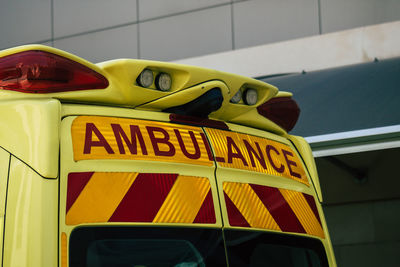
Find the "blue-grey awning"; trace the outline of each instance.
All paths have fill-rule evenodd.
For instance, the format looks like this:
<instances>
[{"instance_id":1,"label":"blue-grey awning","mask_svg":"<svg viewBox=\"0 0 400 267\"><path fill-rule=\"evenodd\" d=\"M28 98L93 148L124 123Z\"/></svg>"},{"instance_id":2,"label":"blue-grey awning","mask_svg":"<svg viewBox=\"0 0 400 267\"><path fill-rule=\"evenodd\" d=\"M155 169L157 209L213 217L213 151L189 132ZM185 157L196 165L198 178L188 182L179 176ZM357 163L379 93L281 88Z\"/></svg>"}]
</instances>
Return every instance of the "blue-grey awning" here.
<instances>
[{"instance_id":1,"label":"blue-grey awning","mask_svg":"<svg viewBox=\"0 0 400 267\"><path fill-rule=\"evenodd\" d=\"M294 98L299 104L301 111L299 120L291 133L303 136L312 136L382 127L400 124L400 58L391 59L312 72L300 74L293 74L259 79L278 87L279 90L292 92Z\"/></svg>"},{"instance_id":2,"label":"blue-grey awning","mask_svg":"<svg viewBox=\"0 0 400 267\"><path fill-rule=\"evenodd\" d=\"M301 111L300 117L291 134L304 136L311 145L316 156L334 155L388 148L400 147L400 58L390 59L361 64L305 73L284 75L272 77L264 77L259 79L274 85L282 91L288 91L293 93L293 97L299 104Z\"/></svg>"}]
</instances>

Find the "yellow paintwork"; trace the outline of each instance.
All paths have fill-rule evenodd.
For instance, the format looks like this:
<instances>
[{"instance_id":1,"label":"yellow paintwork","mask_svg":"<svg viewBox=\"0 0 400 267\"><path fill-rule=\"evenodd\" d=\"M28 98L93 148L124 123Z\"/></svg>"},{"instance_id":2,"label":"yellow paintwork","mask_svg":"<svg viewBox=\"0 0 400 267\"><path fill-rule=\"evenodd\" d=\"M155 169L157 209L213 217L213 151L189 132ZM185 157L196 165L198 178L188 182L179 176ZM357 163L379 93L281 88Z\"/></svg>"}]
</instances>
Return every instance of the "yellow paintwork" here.
<instances>
[{"instance_id":1,"label":"yellow paintwork","mask_svg":"<svg viewBox=\"0 0 400 267\"><path fill-rule=\"evenodd\" d=\"M59 135L60 111L60 101L53 99L23 99L17 100L0 101L0 146L7 150L18 158L25 162L41 175L48 178L56 178L58 175Z\"/></svg>"},{"instance_id":2,"label":"yellow paintwork","mask_svg":"<svg viewBox=\"0 0 400 267\"><path fill-rule=\"evenodd\" d=\"M162 110L167 108L183 104L191 101L199 97L208 91L212 89L217 87L221 89L221 91L226 103L229 99L229 88L224 83L220 81L215 80L199 84L185 90L177 92L156 100L140 106L139 109L144 109L156 111Z\"/></svg>"},{"instance_id":3,"label":"yellow paintwork","mask_svg":"<svg viewBox=\"0 0 400 267\"><path fill-rule=\"evenodd\" d=\"M165 206L156 221L167 229L174 223L162 223L169 214L170 206L179 201L198 206L201 199L191 199L188 181L193 177L205 177L196 181L201 191L200 198L205 197L204 192L210 187L216 213L216 223L196 225L189 223L195 215L194 209L186 212L180 217L181 227L229 228L252 231L264 231L263 226L268 225L271 230L282 234L265 211L260 205L253 208L264 215L252 221L256 228L248 229L232 227L227 224L228 220L223 193L224 183L250 183L279 188L288 199L299 197L291 195L293 191L309 194L322 199L318 176L310 148L304 139L287 134L285 130L257 113L256 107L275 97L290 97L292 93L280 92L274 86L249 78L208 69L163 62L123 59L94 64L66 52L50 47L39 45L29 45L1 51L0 57L28 50L40 50L50 52L78 62L105 76L110 85L105 89L42 94L26 94L12 91L0 90L0 161L4 164L0 170L0 197L4 197L8 179L3 263L5 267L32 266L68 266L67 246L69 237L74 228L79 226L68 223L66 212L67 173L75 172L176 173L189 180L181 179L178 186L188 192L181 190L165 202ZM74 159L73 122L83 116L114 117L109 120L150 120L149 125L172 125L170 129L194 129L205 134L210 142L213 130L169 123L169 114L158 112L167 108L185 104L215 87L220 88L224 99L221 108L209 115L210 119L224 121L232 132L240 137L252 135L254 139L265 138L290 148L302 169L306 180L311 179L313 186L271 173L265 173L239 168L233 168L211 161L206 164L194 164L190 161L164 161L156 159L112 158ZM136 77L146 68L152 70L154 75L165 72L172 76L172 89L168 92L157 91L153 83L148 89L136 85ZM316 234L326 249L330 266L336 266L332 247L321 205L317 203L324 232L310 224L308 231ZM248 106L241 102L234 104L229 101L239 89L243 92L247 88L257 89L259 97L256 105ZM84 223L87 226L110 225L152 225L148 223L98 223ZM301 213L304 209L293 207L304 220L308 215ZM0 207L0 228L3 222L4 207ZM134 179L123 180L122 188ZM213 156L218 155L217 146L213 146ZM302 236L311 237L305 234L292 234ZM9 173L7 167L11 159Z\"/></svg>"},{"instance_id":4,"label":"yellow paintwork","mask_svg":"<svg viewBox=\"0 0 400 267\"><path fill-rule=\"evenodd\" d=\"M3 264L4 267L22 267L57 266L58 256L58 180L54 179L44 179L24 163L14 157L11 158L6 211L6 217Z\"/></svg>"},{"instance_id":5,"label":"yellow paintwork","mask_svg":"<svg viewBox=\"0 0 400 267\"><path fill-rule=\"evenodd\" d=\"M307 142L303 137L288 135L288 138L294 143L296 147L299 151L302 156L310 175L310 177L314 185L318 198L320 202L323 202L323 198L317 170L315 162L310 145Z\"/></svg>"},{"instance_id":6,"label":"yellow paintwork","mask_svg":"<svg viewBox=\"0 0 400 267\"><path fill-rule=\"evenodd\" d=\"M62 123L61 154L61 177L65 177L70 172L90 171L143 172L154 172L155 169L162 172L169 173L176 173L178 169L181 175L192 175L209 177L213 194L213 199L223 199L223 193L218 190L218 196L215 195L217 187L223 189L223 181L251 183L276 187L285 190L292 190L316 196L315 192L313 188L301 183L293 183L293 181L284 177L272 176L240 169L234 169L219 166L216 171L217 180L215 185L212 178L215 166L210 167L190 164L172 163L157 161L155 166L154 162L143 160L138 161L114 160L94 160L74 161L73 157L71 129L73 121L76 117L70 115L78 114L89 115L103 115L108 114L114 117L128 117L151 120L168 121L168 117L161 113L122 109L109 107L105 108L101 108L94 106L85 106L68 104L63 106L62 112L64 119ZM276 141L287 146L291 147L296 157L300 157L297 151L288 139L271 133L256 129L234 124L228 123L229 128L234 131L245 133ZM323 216L320 217L324 226L323 238L319 238L329 252L328 254L330 265L335 266L332 249L330 243L329 236ZM69 236L73 228L62 223L65 219L64 211L65 213L65 192L61 192L60 228ZM221 225L222 221L228 221L228 217L224 210L219 208L219 204L214 200L215 210L222 210L222 220L217 213L217 225ZM145 223L117 223L117 225L150 225ZM65 178L61 180L61 188L65 188ZM305 163L301 163L305 170L310 168ZM182 224L182 228L192 226L189 224ZM320 205L317 205L321 215L322 210ZM175 225L166 223L162 225L170 226ZM85 225L100 225L91 223ZM299 149L303 154L305 150ZM262 228L254 228L258 231Z\"/></svg>"},{"instance_id":7,"label":"yellow paintwork","mask_svg":"<svg viewBox=\"0 0 400 267\"><path fill-rule=\"evenodd\" d=\"M9 166L10 154L6 151L5 150L0 148L0 229L4 229L5 209L6 195L7 191L8 171ZM4 231L0 231L0 241L3 240L4 235ZM3 247L3 242L0 242L0 251L2 251ZM0 262L2 262L2 253L0 253Z\"/></svg>"},{"instance_id":8,"label":"yellow paintwork","mask_svg":"<svg viewBox=\"0 0 400 267\"><path fill-rule=\"evenodd\" d=\"M166 108L181 105L190 101L194 96L204 93L214 85L221 88L224 100L220 109L210 114L210 118L224 121L233 122L275 132L281 134L286 133L283 129L257 113L254 109L276 95L278 91L276 87L257 80L242 76L203 68L172 63L141 60L122 59L93 64L76 56L55 48L41 45L28 45L0 51L0 58L6 56L23 51L34 50L47 51L70 59L80 63L92 69L106 77L110 85L104 89L88 90L41 94L29 94L29 98L56 98L64 101L131 107L138 109L161 111ZM169 73L172 78L172 89L167 92L156 90L154 84L148 88L142 88L136 84L136 78L145 68L153 70L154 76L161 72ZM258 100L256 104L251 106L246 105L242 102L235 104L228 102L239 90L243 91L247 88L257 89L258 95ZM0 90L0 99L26 99L26 93L4 90Z\"/></svg>"}]
</instances>

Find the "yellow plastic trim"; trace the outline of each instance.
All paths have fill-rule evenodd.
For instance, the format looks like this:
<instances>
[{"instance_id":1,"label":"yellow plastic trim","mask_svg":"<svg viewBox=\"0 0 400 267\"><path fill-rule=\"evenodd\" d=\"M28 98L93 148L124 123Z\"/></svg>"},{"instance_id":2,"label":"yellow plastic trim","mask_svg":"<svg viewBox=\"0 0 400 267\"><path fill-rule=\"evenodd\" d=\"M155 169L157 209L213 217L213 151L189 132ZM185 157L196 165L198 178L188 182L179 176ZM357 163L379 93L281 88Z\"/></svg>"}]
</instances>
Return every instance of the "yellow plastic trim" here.
<instances>
[{"instance_id":1,"label":"yellow plastic trim","mask_svg":"<svg viewBox=\"0 0 400 267\"><path fill-rule=\"evenodd\" d=\"M0 232L0 241L2 241L4 237L4 230L3 232L5 220L6 200L7 187L8 177L8 170L9 166L10 154L6 151L5 150L0 148L0 229L2 229ZM3 251L3 242L0 242L0 251ZM3 257L2 253L0 253L0 262L2 262L2 257Z\"/></svg>"},{"instance_id":2,"label":"yellow plastic trim","mask_svg":"<svg viewBox=\"0 0 400 267\"><path fill-rule=\"evenodd\" d=\"M14 100L0 102L0 146L26 163L34 169L41 175L48 178L56 178L58 174L59 143L60 107L60 101L53 99L27 99L23 100Z\"/></svg>"},{"instance_id":3,"label":"yellow plastic trim","mask_svg":"<svg viewBox=\"0 0 400 267\"><path fill-rule=\"evenodd\" d=\"M161 110L171 107L182 105L187 103L199 97L214 88L220 88L225 101L226 103L228 98L229 90L226 85L220 81L210 81L192 87L188 89L180 91L175 93L148 103L140 106L137 108L141 109L154 110L154 111Z\"/></svg>"},{"instance_id":4,"label":"yellow plastic trim","mask_svg":"<svg viewBox=\"0 0 400 267\"><path fill-rule=\"evenodd\" d=\"M59 184L57 179L44 179L25 164L14 157L11 157L10 169L7 200L5 234L4 243L3 266L57 266L58 262L58 196Z\"/></svg>"},{"instance_id":5,"label":"yellow plastic trim","mask_svg":"<svg viewBox=\"0 0 400 267\"><path fill-rule=\"evenodd\" d=\"M318 174L315 162L310 145L307 142L303 137L298 136L288 135L287 137L291 140L299 152L301 154L310 175L313 184L317 194L317 196L320 202L324 201L323 200L322 192L321 188Z\"/></svg>"}]
</instances>

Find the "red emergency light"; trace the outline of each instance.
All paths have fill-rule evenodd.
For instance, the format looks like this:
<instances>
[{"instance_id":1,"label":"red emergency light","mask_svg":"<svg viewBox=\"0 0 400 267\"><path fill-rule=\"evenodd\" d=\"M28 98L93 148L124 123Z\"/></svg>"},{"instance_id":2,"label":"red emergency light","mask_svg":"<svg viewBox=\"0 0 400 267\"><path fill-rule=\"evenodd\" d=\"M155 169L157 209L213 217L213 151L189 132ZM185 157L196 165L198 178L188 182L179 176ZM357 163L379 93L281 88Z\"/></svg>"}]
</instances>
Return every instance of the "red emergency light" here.
<instances>
[{"instance_id":1,"label":"red emergency light","mask_svg":"<svg viewBox=\"0 0 400 267\"><path fill-rule=\"evenodd\" d=\"M297 104L295 100L290 97L277 97L271 99L263 104L257 107L257 110L259 114L267 118L275 123L284 129L288 132L293 129L299 117L300 113L300 109Z\"/></svg>"},{"instance_id":2,"label":"red emergency light","mask_svg":"<svg viewBox=\"0 0 400 267\"><path fill-rule=\"evenodd\" d=\"M48 93L72 91L92 89L103 89L109 86L108 80L102 75L80 63L64 57L48 52L37 50L31 50L17 53L0 58L0 89L9 90L27 93Z\"/></svg>"}]
</instances>

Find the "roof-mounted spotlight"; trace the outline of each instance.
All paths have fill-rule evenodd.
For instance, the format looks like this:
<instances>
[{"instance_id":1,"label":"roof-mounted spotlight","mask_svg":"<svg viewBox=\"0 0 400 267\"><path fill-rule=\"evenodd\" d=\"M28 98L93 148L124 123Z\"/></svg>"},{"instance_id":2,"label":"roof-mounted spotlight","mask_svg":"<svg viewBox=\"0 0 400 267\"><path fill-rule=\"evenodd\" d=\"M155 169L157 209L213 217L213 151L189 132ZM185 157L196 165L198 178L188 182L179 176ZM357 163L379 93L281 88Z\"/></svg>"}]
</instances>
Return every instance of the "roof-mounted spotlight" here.
<instances>
[{"instance_id":1,"label":"roof-mounted spotlight","mask_svg":"<svg viewBox=\"0 0 400 267\"><path fill-rule=\"evenodd\" d=\"M137 79L137 83L141 86L146 88L150 87L153 83L154 78L153 76L153 72L149 69L144 69L140 74Z\"/></svg>"},{"instance_id":2,"label":"roof-mounted spotlight","mask_svg":"<svg viewBox=\"0 0 400 267\"><path fill-rule=\"evenodd\" d=\"M244 91L244 95L243 99L245 103L245 104L250 105L255 105L257 103L258 99L258 94L256 90L254 89L248 88L250 89L246 89L245 93Z\"/></svg>"},{"instance_id":3,"label":"roof-mounted spotlight","mask_svg":"<svg viewBox=\"0 0 400 267\"><path fill-rule=\"evenodd\" d=\"M172 83L172 79L170 75L166 73L161 73L159 74L158 74L155 80L155 84L157 88L158 89L162 91L169 91L171 88Z\"/></svg>"},{"instance_id":4,"label":"roof-mounted spotlight","mask_svg":"<svg viewBox=\"0 0 400 267\"><path fill-rule=\"evenodd\" d=\"M238 90L236 94L231 98L230 102L233 103L239 103L242 98L242 94L241 90Z\"/></svg>"}]
</instances>

